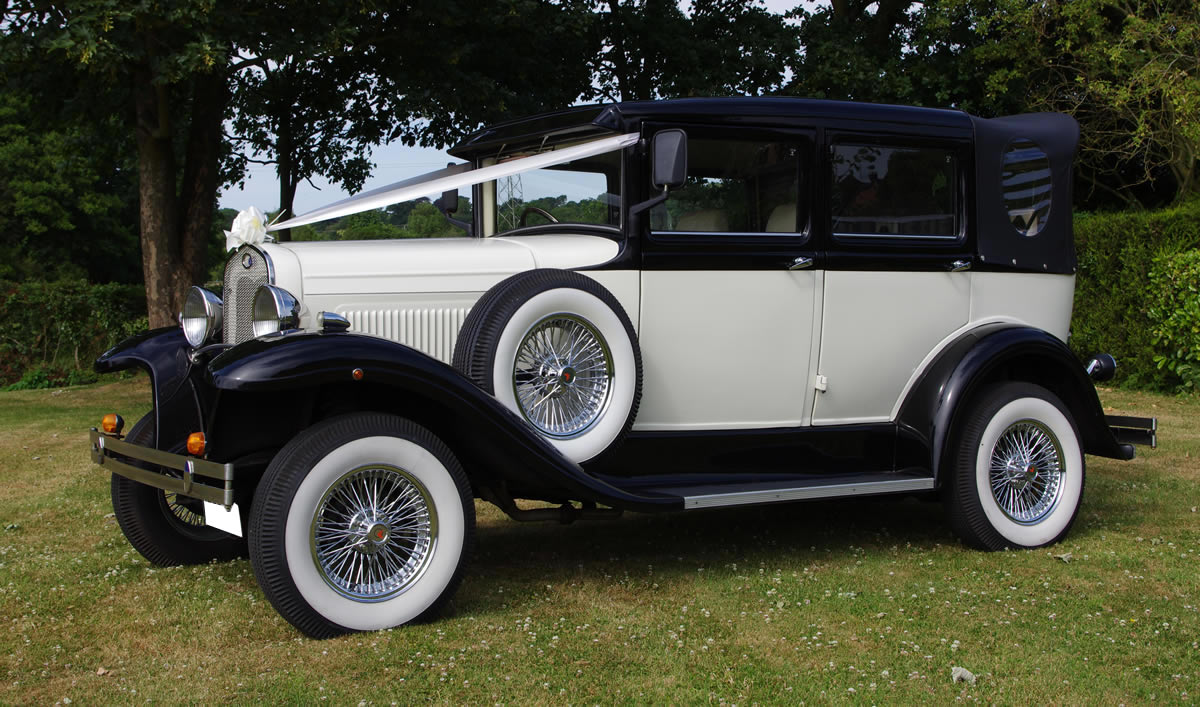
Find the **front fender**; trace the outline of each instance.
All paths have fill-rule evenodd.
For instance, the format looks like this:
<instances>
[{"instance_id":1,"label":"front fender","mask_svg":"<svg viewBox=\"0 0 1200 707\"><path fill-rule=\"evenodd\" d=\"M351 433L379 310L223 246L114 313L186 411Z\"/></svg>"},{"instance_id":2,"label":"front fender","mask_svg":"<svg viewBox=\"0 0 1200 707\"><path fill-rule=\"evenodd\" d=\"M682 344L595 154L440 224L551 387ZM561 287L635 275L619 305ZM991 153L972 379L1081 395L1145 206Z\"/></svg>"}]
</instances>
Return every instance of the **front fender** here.
<instances>
[{"instance_id":1,"label":"front fender","mask_svg":"<svg viewBox=\"0 0 1200 707\"><path fill-rule=\"evenodd\" d=\"M1079 430L1086 454L1125 459L1132 458L1132 446L1119 444L1108 425L1094 386L1081 363L1060 339L1040 329L1012 324L999 323L983 326L966 333L944 349L930 365L905 400L897 419L902 435L916 439L921 446L929 450L931 467L937 479L955 427L967 410L974 395L990 384L1021 380L1041 385L1055 393L1069 410Z\"/></svg>"},{"instance_id":2,"label":"front fender","mask_svg":"<svg viewBox=\"0 0 1200 707\"><path fill-rule=\"evenodd\" d=\"M642 511L663 510L679 506L679 498L635 495L600 481L564 457L515 414L452 367L407 346L385 339L353 333L296 332L250 340L217 356L208 364L208 380L219 390L252 393L316 390L333 385L364 391L376 387L386 388L389 395L423 401L447 413L454 425L454 436L461 448L453 449L460 458L467 454L488 471L527 488L535 487L576 500L593 501L619 508Z\"/></svg>"},{"instance_id":3,"label":"front fender","mask_svg":"<svg viewBox=\"0 0 1200 707\"><path fill-rule=\"evenodd\" d=\"M156 428L156 447L169 451L179 446L189 433L204 429L202 410L203 385L198 387L203 371L189 359L190 348L180 327L174 326L147 331L126 339L101 355L93 364L97 373L110 373L139 367L148 372L151 380Z\"/></svg>"}]
</instances>

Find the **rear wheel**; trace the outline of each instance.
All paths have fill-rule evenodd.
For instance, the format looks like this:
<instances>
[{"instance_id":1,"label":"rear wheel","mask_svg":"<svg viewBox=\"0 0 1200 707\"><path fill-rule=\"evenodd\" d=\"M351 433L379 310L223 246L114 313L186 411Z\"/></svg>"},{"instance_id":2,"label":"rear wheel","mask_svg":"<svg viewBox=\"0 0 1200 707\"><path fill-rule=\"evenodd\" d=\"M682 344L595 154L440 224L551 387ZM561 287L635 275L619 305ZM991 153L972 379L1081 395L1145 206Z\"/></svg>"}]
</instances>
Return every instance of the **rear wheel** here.
<instances>
[{"instance_id":1,"label":"rear wheel","mask_svg":"<svg viewBox=\"0 0 1200 707\"><path fill-rule=\"evenodd\" d=\"M406 419L378 413L356 413L326 420L296 437L274 458L257 490L251 513L249 534L251 563L265 596L286 620L311 637L324 638L349 631L383 629L435 616L448 602L460 581L474 533L474 500L465 474L448 448L426 429Z\"/></svg>"},{"instance_id":2,"label":"rear wheel","mask_svg":"<svg viewBox=\"0 0 1200 707\"><path fill-rule=\"evenodd\" d=\"M162 490L113 474L111 480L111 495L115 518L129 543L151 563L160 566L199 564L214 560L231 560L245 555L246 547L244 540L205 525L203 503L197 499ZM126 438L127 442L149 447L156 446L155 415L151 411L133 426Z\"/></svg>"},{"instance_id":3,"label":"rear wheel","mask_svg":"<svg viewBox=\"0 0 1200 707\"><path fill-rule=\"evenodd\" d=\"M1053 544L1066 535L1076 516L1082 499L1085 478L1084 459L1078 433L1062 402L1045 388L1025 383L1012 383L991 387L981 394L958 439L956 463L947 487L946 506L951 527L970 545L983 549L1030 548Z\"/></svg>"}]
</instances>

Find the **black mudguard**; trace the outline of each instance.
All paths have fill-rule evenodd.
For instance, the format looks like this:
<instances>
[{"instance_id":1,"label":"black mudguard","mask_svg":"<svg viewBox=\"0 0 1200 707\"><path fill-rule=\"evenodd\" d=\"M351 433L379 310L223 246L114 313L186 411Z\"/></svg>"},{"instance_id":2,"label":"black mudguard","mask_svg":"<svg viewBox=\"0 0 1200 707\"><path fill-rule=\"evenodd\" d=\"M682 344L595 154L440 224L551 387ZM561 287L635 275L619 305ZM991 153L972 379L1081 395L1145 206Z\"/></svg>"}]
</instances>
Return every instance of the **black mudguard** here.
<instances>
[{"instance_id":1,"label":"black mudguard","mask_svg":"<svg viewBox=\"0 0 1200 707\"><path fill-rule=\"evenodd\" d=\"M911 391L900 410L897 422L901 439L929 450L931 466L936 479L949 447L956 424L969 407L973 396L988 385L1020 380L1041 385L1056 394L1068 408L1081 435L1084 450L1087 454L1128 460L1135 454L1132 446L1119 444L1108 425L1094 386L1081 363L1063 342L1048 332L1035 328L1010 324L989 324L968 332L944 349L933 361Z\"/></svg>"},{"instance_id":2,"label":"black mudguard","mask_svg":"<svg viewBox=\"0 0 1200 707\"><path fill-rule=\"evenodd\" d=\"M174 326L147 331L127 339L101 355L93 366L98 373L110 373L139 367L147 371L151 379L158 448L169 451L180 446L189 433L204 430L204 417L202 411L207 408L208 397L203 377L203 368L194 364L189 357L190 349L180 327Z\"/></svg>"},{"instance_id":3,"label":"black mudguard","mask_svg":"<svg viewBox=\"0 0 1200 707\"><path fill-rule=\"evenodd\" d=\"M451 367L412 348L382 338L350 333L291 332L244 342L214 358L207 367L209 384L223 395L246 392L251 400L285 394L292 399L298 393L336 388L348 390L386 389L387 397L414 400L439 408L443 418L453 419L457 444L473 449L453 449L458 456L471 456L477 464L521 487L543 489L573 500L592 501L632 511L672 510L682 507L678 497L636 495L619 489L588 475L579 465L569 461L506 407ZM420 416L413 415L415 422L422 423Z\"/></svg>"}]
</instances>

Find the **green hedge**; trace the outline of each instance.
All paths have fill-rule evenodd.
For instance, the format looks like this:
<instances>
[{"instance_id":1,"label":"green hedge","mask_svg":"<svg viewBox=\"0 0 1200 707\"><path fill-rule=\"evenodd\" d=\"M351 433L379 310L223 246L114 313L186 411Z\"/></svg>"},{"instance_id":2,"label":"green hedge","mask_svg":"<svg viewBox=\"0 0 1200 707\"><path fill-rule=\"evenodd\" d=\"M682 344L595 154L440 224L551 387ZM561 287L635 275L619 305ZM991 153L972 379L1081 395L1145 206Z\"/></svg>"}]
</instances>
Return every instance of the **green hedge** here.
<instances>
[{"instance_id":1,"label":"green hedge","mask_svg":"<svg viewBox=\"0 0 1200 707\"><path fill-rule=\"evenodd\" d=\"M0 282L0 385L11 385L16 388L36 388L93 381L92 362L102 352L124 338L147 327L145 292L142 286L114 284L91 285L82 280L66 280L54 282Z\"/></svg>"},{"instance_id":2,"label":"green hedge","mask_svg":"<svg viewBox=\"0 0 1200 707\"><path fill-rule=\"evenodd\" d=\"M1180 390L1193 391L1200 389L1200 250L1192 249L1185 252L1161 255L1156 258L1150 273L1149 307L1148 311L1154 344L1161 353L1154 358L1158 367L1176 374L1181 380Z\"/></svg>"},{"instance_id":3,"label":"green hedge","mask_svg":"<svg viewBox=\"0 0 1200 707\"><path fill-rule=\"evenodd\" d=\"M1167 341L1178 338L1164 335L1161 328L1170 315L1162 306L1153 308L1163 291L1161 286L1151 287L1151 271L1157 263L1200 246L1200 199L1162 210L1109 213L1081 213L1075 215L1075 240L1079 263L1070 344L1081 359L1099 352L1110 352L1118 361L1116 384L1125 387L1165 391L1177 389L1183 382L1181 376L1155 359L1167 354ZM1151 321L1152 309L1158 319Z\"/></svg>"}]
</instances>

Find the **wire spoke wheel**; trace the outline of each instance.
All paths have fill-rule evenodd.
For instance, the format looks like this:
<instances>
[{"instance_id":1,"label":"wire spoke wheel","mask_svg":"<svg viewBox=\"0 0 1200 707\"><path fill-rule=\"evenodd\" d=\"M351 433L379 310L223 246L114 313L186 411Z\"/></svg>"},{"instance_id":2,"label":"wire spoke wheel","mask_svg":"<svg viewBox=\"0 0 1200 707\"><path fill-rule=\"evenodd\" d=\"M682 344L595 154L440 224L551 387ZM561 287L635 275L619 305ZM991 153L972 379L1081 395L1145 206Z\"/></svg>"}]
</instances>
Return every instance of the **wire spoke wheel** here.
<instances>
[{"instance_id":1,"label":"wire spoke wheel","mask_svg":"<svg viewBox=\"0 0 1200 707\"><path fill-rule=\"evenodd\" d=\"M545 435L556 438L569 438L582 434L592 426L605 410L610 400L614 370L612 355L600 334L590 323L580 317L559 313L542 318L526 333L518 348L513 371L513 385L518 406L524 418Z\"/></svg>"},{"instance_id":2,"label":"wire spoke wheel","mask_svg":"<svg viewBox=\"0 0 1200 707\"><path fill-rule=\"evenodd\" d=\"M177 521L185 526L194 527L206 527L205 517L203 513L203 507L200 501L182 496L170 491L163 491L163 499L167 512Z\"/></svg>"},{"instance_id":3,"label":"wire spoke wheel","mask_svg":"<svg viewBox=\"0 0 1200 707\"><path fill-rule=\"evenodd\" d=\"M340 595L359 602L381 601L404 592L419 579L433 554L437 536L437 520L435 508L429 492L417 478L402 469L383 465L355 468L334 482L319 503L311 528L311 544L314 559L323 580Z\"/></svg>"},{"instance_id":4,"label":"wire spoke wheel","mask_svg":"<svg viewBox=\"0 0 1200 707\"><path fill-rule=\"evenodd\" d=\"M1033 420L1021 420L1009 426L1000 436L993 448L990 459L989 481L993 497L1004 514L1017 523L1028 525L1040 522L1054 510L1062 494L1064 473L1063 455L1060 444L1048 427Z\"/></svg>"}]
</instances>

